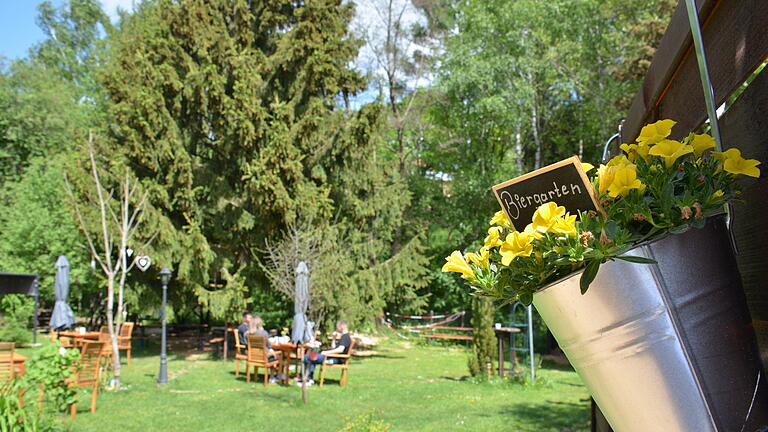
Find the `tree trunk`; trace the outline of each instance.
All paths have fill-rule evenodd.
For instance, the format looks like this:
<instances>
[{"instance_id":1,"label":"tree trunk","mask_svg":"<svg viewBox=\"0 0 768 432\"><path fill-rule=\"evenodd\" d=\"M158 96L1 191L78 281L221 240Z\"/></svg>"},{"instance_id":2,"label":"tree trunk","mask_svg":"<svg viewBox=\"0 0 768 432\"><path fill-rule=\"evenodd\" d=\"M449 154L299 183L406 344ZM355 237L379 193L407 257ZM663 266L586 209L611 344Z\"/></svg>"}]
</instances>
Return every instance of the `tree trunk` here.
<instances>
[{"instance_id":1,"label":"tree trunk","mask_svg":"<svg viewBox=\"0 0 768 432\"><path fill-rule=\"evenodd\" d=\"M539 115L536 102L534 101L532 108L531 124L533 133L535 146L535 150L534 169L539 169L542 165L542 145L539 134L539 129L538 125L539 121Z\"/></svg>"},{"instance_id":2,"label":"tree trunk","mask_svg":"<svg viewBox=\"0 0 768 432\"><path fill-rule=\"evenodd\" d=\"M121 376L119 353L117 339L117 335L114 324L114 288L115 283L113 274L108 275L107 311L107 326L109 331L112 348L113 358L113 375L116 389L120 387L120 374Z\"/></svg>"},{"instance_id":3,"label":"tree trunk","mask_svg":"<svg viewBox=\"0 0 768 432\"><path fill-rule=\"evenodd\" d=\"M524 173L523 156L524 158L520 124L518 123L515 127L515 145L516 161L517 175L520 175Z\"/></svg>"}]
</instances>

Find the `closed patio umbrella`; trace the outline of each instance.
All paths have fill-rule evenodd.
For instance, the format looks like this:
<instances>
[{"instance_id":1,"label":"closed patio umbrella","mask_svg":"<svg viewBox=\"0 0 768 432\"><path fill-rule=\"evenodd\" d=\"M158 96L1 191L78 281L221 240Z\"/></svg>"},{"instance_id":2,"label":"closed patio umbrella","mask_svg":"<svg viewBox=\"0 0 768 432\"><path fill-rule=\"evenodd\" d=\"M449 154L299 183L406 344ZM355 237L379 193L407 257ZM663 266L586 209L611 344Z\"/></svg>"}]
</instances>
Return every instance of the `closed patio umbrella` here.
<instances>
[{"instance_id":1,"label":"closed patio umbrella","mask_svg":"<svg viewBox=\"0 0 768 432\"><path fill-rule=\"evenodd\" d=\"M57 260L56 265L57 269L55 277L54 287L55 295L55 303L50 322L50 328L57 331L71 328L75 322L75 318L72 310L67 303L67 299L69 292L69 264L67 258L62 255Z\"/></svg>"},{"instance_id":2,"label":"closed patio umbrella","mask_svg":"<svg viewBox=\"0 0 768 432\"><path fill-rule=\"evenodd\" d=\"M294 308L294 314L292 333L292 339L293 343L299 345L299 358L301 362L302 396L304 403L307 403L306 383L304 367L304 355L303 344L310 340L313 332L313 323L307 321L306 312L308 308L309 300L309 270L305 262L301 261L295 270L296 274Z\"/></svg>"}]
</instances>

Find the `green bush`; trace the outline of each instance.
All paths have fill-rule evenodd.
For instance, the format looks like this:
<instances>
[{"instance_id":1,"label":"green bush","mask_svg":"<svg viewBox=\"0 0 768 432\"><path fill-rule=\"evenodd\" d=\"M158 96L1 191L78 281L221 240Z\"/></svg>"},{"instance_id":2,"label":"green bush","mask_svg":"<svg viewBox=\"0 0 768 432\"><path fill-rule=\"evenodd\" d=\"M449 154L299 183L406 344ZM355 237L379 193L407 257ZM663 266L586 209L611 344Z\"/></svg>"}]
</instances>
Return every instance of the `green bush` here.
<instances>
[{"instance_id":1,"label":"green bush","mask_svg":"<svg viewBox=\"0 0 768 432\"><path fill-rule=\"evenodd\" d=\"M361 414L353 418L346 417L344 426L336 432L389 432L392 426L383 420L383 411L372 410L370 413L365 414Z\"/></svg>"},{"instance_id":2,"label":"green bush","mask_svg":"<svg viewBox=\"0 0 768 432\"><path fill-rule=\"evenodd\" d=\"M0 432L56 432L64 430L62 426L36 409L36 404L31 402L35 400L25 392L21 393L25 386L22 379L17 379L0 386ZM27 400L22 405L22 393Z\"/></svg>"},{"instance_id":3,"label":"green bush","mask_svg":"<svg viewBox=\"0 0 768 432\"><path fill-rule=\"evenodd\" d=\"M0 323L0 340L10 342L14 342L18 345L30 343L31 339L31 333L30 329L31 319L34 313L34 305L32 299L24 295L10 294L0 298L0 309L2 316Z\"/></svg>"},{"instance_id":4,"label":"green bush","mask_svg":"<svg viewBox=\"0 0 768 432\"><path fill-rule=\"evenodd\" d=\"M42 388L44 405L47 409L59 412L66 410L69 405L75 402L76 390L68 385L65 380L72 375L72 370L79 360L79 352L75 349L66 349L55 343L40 347L29 360L27 370L24 376L24 386L29 394L38 396Z\"/></svg>"}]
</instances>

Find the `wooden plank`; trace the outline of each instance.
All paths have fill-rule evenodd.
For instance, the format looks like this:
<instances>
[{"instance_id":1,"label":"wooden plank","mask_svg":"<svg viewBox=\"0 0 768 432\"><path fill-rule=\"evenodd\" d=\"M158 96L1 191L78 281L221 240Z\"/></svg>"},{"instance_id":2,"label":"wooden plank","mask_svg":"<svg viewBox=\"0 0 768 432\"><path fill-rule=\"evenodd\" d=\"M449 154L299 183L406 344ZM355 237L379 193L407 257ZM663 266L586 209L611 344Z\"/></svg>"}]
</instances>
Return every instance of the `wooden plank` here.
<instances>
[{"instance_id":1,"label":"wooden plank","mask_svg":"<svg viewBox=\"0 0 768 432\"><path fill-rule=\"evenodd\" d=\"M419 337L430 338L444 339L465 340L472 340L473 338L472 336L464 335L442 334L434 333L429 334L419 334Z\"/></svg>"},{"instance_id":2,"label":"wooden plank","mask_svg":"<svg viewBox=\"0 0 768 432\"><path fill-rule=\"evenodd\" d=\"M768 110L768 72L764 69L720 119L724 148L738 147L746 158L761 160L761 179L742 177L740 182L744 188L743 202L734 204L734 232L739 252L737 260L753 322L768 322L768 216L768 174L768 118L765 114ZM755 325L763 363L768 369L768 331L757 331L762 327Z\"/></svg>"},{"instance_id":3,"label":"wooden plank","mask_svg":"<svg viewBox=\"0 0 768 432\"><path fill-rule=\"evenodd\" d=\"M649 117L657 102L681 61L690 54L689 50L692 42L688 21L687 11L684 0L680 0L663 37L657 48L641 88L635 97L625 121L622 132L622 139L624 143L636 138L643 124L657 119ZM697 0L696 4L698 9L700 22L703 22L713 10L716 0Z\"/></svg>"},{"instance_id":4,"label":"wooden plank","mask_svg":"<svg viewBox=\"0 0 768 432\"><path fill-rule=\"evenodd\" d=\"M768 33L765 29L765 23L768 18L768 2L761 0L721 0L702 23L704 44L709 63L711 77L715 94L715 100L718 105L727 99L733 92L768 56ZM625 138L634 139L643 123L665 118L671 118L679 122L674 138L680 138L703 123L706 118L706 109L696 57L689 43L687 53L681 57L680 64L653 105L645 105L646 115L640 115L631 111L624 126Z\"/></svg>"},{"instance_id":5,"label":"wooden plank","mask_svg":"<svg viewBox=\"0 0 768 432\"><path fill-rule=\"evenodd\" d=\"M464 331L470 332L474 330L473 328L469 327L459 327L439 326L435 326L437 327L433 327L433 329L442 330Z\"/></svg>"}]
</instances>

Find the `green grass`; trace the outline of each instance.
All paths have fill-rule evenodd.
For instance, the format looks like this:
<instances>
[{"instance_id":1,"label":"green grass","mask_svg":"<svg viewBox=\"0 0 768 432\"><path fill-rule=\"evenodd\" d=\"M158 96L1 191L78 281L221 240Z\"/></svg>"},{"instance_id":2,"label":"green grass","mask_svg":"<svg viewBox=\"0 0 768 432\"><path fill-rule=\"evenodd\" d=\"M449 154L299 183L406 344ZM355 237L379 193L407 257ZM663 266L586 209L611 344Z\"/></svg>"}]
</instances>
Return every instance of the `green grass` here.
<instances>
[{"instance_id":1,"label":"green grass","mask_svg":"<svg viewBox=\"0 0 768 432\"><path fill-rule=\"evenodd\" d=\"M205 357L190 359L171 356L168 363L170 383L162 389L155 384L160 358L154 353L135 356L132 366L123 368L125 390L100 393L95 415L88 413L90 393L80 392L77 419L62 418L64 424L75 431L195 431L199 430L232 431L335 431L343 426L345 417L369 413L373 409L383 411L383 420L392 425L392 431L585 431L589 429L589 406L586 400L588 394L577 375L569 370L545 368L538 371L545 383L529 386L507 381L481 382L467 377L466 366L467 351L463 348L432 346L414 346L410 343L390 340L375 347L377 355L353 359L347 388L338 387L339 371L332 370L324 388L310 387L308 405L302 404L300 388L271 385L265 389L260 382L247 384L242 376L234 378L234 363L210 360Z\"/></svg>"}]
</instances>

